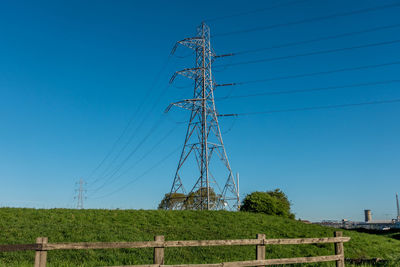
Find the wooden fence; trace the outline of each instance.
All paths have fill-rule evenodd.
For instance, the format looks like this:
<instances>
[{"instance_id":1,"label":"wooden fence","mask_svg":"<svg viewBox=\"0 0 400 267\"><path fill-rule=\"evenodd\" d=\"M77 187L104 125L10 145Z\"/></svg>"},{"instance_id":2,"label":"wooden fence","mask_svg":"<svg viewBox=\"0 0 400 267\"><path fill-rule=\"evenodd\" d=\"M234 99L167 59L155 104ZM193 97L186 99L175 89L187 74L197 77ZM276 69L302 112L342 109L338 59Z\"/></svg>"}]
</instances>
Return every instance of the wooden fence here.
<instances>
[{"instance_id":1,"label":"wooden fence","mask_svg":"<svg viewBox=\"0 0 400 267\"><path fill-rule=\"evenodd\" d=\"M165 241L163 236L155 236L154 241L132 242L101 242L79 243L48 243L48 237L38 237L35 244L26 244L0 245L0 252L31 250L36 251L35 260L35 267L46 267L47 257L47 251L52 250L110 249L127 248L154 248L154 259L153 264L141 265L129 265L132 267L208 267L259 266L289 264L325 262L332 261L336 261L336 267L344 267L344 254L343 243L349 241L351 237L343 237L341 232L335 232L334 237L322 238L273 239L266 239L265 234L257 234L256 239L222 240L204 240L182 241ZM237 245L256 245L256 260L218 263L214 264L194 264L164 265L164 249L170 247L193 247L216 246L234 246ZM322 243L335 243L335 254L333 255L310 257L285 258L275 259L265 259L265 245L283 245L306 244L320 244Z\"/></svg>"}]
</instances>

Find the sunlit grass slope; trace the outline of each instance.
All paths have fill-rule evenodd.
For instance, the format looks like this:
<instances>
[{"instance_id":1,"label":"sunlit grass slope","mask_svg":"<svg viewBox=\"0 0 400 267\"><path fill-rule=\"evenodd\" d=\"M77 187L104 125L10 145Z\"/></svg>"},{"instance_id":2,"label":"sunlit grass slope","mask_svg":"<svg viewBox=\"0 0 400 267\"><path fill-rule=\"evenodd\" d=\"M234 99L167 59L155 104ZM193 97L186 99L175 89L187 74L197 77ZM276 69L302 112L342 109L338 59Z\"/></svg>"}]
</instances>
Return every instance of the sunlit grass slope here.
<instances>
[{"instance_id":1,"label":"sunlit grass slope","mask_svg":"<svg viewBox=\"0 0 400 267\"><path fill-rule=\"evenodd\" d=\"M256 233L265 233L268 238L329 237L333 236L334 229L311 225L288 219L260 214L240 212L212 211L166 211L144 210L76 210L60 209L44 210L9 208L0 208L0 244L34 243L38 236L48 237L50 243L59 242L118 241L140 241L153 240L154 235L164 235L167 240L235 239L248 238L255 238ZM152 249L120 249L112 250L51 251L48 254L48 266L102 266L152 263ZM400 258L400 241L387 237L349 231L344 231L344 235L352 237L351 242L345 245L345 258L384 258L392 261L394 266L400 266L396 263ZM236 247L188 248L166 249L166 263L213 263L225 261L246 260L255 259L255 248L251 246ZM266 252L267 258L326 255L333 254L333 244L326 245L301 245L267 246ZM0 253L0 266L32 266L34 261L34 252L15 252L11 253Z\"/></svg>"}]
</instances>

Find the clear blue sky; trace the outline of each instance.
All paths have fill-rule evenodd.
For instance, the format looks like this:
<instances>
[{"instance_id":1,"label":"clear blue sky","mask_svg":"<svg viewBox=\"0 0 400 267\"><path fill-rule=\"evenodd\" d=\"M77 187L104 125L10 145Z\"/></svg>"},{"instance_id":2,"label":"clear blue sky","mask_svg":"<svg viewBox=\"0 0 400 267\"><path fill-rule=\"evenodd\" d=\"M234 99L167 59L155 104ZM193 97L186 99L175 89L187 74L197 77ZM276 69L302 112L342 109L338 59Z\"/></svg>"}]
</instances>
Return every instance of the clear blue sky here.
<instances>
[{"instance_id":1,"label":"clear blue sky","mask_svg":"<svg viewBox=\"0 0 400 267\"><path fill-rule=\"evenodd\" d=\"M166 64L170 50L176 41L193 36L197 25L203 20L271 7L283 1L202 1L201 5L193 1L3 1L0 6L0 206L49 208L74 206L75 183L82 177L88 182L86 208L134 208L153 209L170 188L177 163L185 132L185 125L176 122L185 121L190 114L180 109L161 116L168 103L190 96L193 91L190 80L178 79L176 85L168 87L168 81L173 72L193 65L192 52L183 48ZM395 192L400 190L400 122L400 103L389 104L256 115L221 119L223 137L233 170L241 175L241 195L257 190L280 188L289 196L297 217L313 220L328 219L362 219L364 209L371 209L376 220L395 217ZM217 54L260 48L398 24L400 6L380 10L260 31L212 37L212 44ZM386 45L260 63L215 68L215 80L220 83L238 82L400 61L399 42ZM237 113L400 99L399 83L292 94L231 99L216 102L219 113ZM238 16L208 21L212 34L216 34L307 19L390 4L397 1L322 1L310 0L280 8ZM215 93L216 97L278 91L375 82L399 79L400 64L383 67L258 83L234 87L220 87ZM387 29L306 44L274 49L217 60L214 65L306 53L397 40L400 32L400 26ZM93 183L108 167L116 167L133 151L135 151L116 176L95 192L105 179ZM92 174L128 124L131 117L132 123L112 154L99 169ZM111 161L131 135L132 140L118 159ZM160 124L151 135L146 136L161 115ZM157 168L151 167L172 152L176 151ZM116 194L107 195L122 187ZM153 150L159 139L163 141Z\"/></svg>"}]
</instances>

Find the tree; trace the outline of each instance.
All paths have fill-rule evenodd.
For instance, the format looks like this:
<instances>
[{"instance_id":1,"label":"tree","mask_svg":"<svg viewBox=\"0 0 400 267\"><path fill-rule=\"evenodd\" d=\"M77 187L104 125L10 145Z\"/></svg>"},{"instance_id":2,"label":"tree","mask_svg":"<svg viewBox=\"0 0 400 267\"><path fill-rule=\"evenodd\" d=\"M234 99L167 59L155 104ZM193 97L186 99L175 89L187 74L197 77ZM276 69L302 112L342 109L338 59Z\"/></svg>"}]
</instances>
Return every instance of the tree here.
<instances>
[{"instance_id":1,"label":"tree","mask_svg":"<svg viewBox=\"0 0 400 267\"><path fill-rule=\"evenodd\" d=\"M158 209L166 209L164 210L173 209L183 209L194 210L207 209L207 203L205 202L201 203L201 199L207 199L207 188L199 188L198 190L187 195L180 193L166 194L159 204ZM222 200L222 196L216 193L210 186L209 191L209 197L210 201L209 205L209 209L213 210L222 208L224 204Z\"/></svg>"},{"instance_id":2,"label":"tree","mask_svg":"<svg viewBox=\"0 0 400 267\"><path fill-rule=\"evenodd\" d=\"M184 209L199 210L203 205L202 209L207 209L207 201L206 203L207 195L207 188L199 188L198 190L187 195L187 197L184 203L183 204ZM222 195L216 194L214 190L210 187L209 188L209 209L212 210L219 209L223 207ZM202 198L203 199L203 203L201 203Z\"/></svg>"},{"instance_id":3,"label":"tree","mask_svg":"<svg viewBox=\"0 0 400 267\"><path fill-rule=\"evenodd\" d=\"M290 210L290 203L286 195L279 189L275 189L274 191L260 192L255 192L248 194L242 202L241 211L255 212L260 213L264 213L270 215L275 215L284 217L294 219L294 214Z\"/></svg>"},{"instance_id":4,"label":"tree","mask_svg":"<svg viewBox=\"0 0 400 267\"><path fill-rule=\"evenodd\" d=\"M163 198L158 206L158 209L162 209L166 210L171 209L176 209L180 208L183 204L186 198L186 197L184 194L180 193L172 193L174 194L167 193L169 194L165 194L164 198Z\"/></svg>"}]
</instances>

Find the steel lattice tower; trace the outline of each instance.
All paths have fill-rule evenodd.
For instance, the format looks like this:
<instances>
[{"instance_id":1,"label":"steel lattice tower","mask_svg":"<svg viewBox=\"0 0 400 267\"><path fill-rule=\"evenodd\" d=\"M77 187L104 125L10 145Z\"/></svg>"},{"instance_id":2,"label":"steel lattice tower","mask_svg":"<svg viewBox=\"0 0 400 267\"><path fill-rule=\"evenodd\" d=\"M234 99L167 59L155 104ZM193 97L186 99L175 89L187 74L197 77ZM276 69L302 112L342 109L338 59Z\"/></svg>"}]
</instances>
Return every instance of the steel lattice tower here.
<instances>
[{"instance_id":1,"label":"steel lattice tower","mask_svg":"<svg viewBox=\"0 0 400 267\"><path fill-rule=\"evenodd\" d=\"M85 200L84 193L87 191L84 188L84 187L86 184L83 179L80 179L79 184L78 182L79 187L80 188L76 189L77 195L75 198L77 201L77 209L83 209L84 207L84 198Z\"/></svg>"},{"instance_id":2,"label":"steel lattice tower","mask_svg":"<svg viewBox=\"0 0 400 267\"><path fill-rule=\"evenodd\" d=\"M397 221L399 221L400 223L400 211L399 200L397 192L396 194L396 198L397 212Z\"/></svg>"},{"instance_id":3,"label":"steel lattice tower","mask_svg":"<svg viewBox=\"0 0 400 267\"><path fill-rule=\"evenodd\" d=\"M184 144L170 193L170 199L177 195L185 195L185 204L168 201L168 209L193 209L200 210L221 209L225 208L230 209L238 209L240 205L238 189L227 156L218 122L218 114L216 110L214 98L214 80L212 74L212 63L216 55L214 53L210 43L210 28L203 22L197 29L197 36L180 40L175 46L172 51L173 54L179 44L194 50L196 55L194 68L189 68L176 72L170 80L171 84L178 74L194 80L194 89L193 98L180 101L170 104L167 111L173 106L177 106L191 111ZM190 155L195 157L199 171L199 176L190 192L186 194L181 177L181 170ZM210 163L214 155L219 157L222 162L225 174L215 178L210 170ZM218 185L217 180L221 181L222 177L226 185L221 189Z\"/></svg>"}]
</instances>

